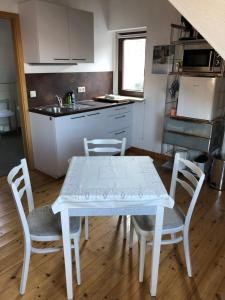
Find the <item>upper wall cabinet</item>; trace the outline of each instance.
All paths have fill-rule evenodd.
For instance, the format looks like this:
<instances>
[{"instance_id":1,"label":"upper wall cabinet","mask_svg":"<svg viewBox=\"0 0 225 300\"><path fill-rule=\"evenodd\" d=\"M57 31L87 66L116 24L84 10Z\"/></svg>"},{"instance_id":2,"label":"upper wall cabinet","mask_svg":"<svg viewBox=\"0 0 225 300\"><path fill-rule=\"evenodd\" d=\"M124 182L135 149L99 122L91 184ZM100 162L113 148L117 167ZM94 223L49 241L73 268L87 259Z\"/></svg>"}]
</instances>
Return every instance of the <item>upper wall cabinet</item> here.
<instances>
[{"instance_id":1,"label":"upper wall cabinet","mask_svg":"<svg viewBox=\"0 0 225 300\"><path fill-rule=\"evenodd\" d=\"M20 4L20 14L22 37L25 61L27 63L65 64L86 63L94 62L94 42L93 19L93 13L79 10L53 3L37 0L31 0Z\"/></svg>"},{"instance_id":2,"label":"upper wall cabinet","mask_svg":"<svg viewBox=\"0 0 225 300\"><path fill-rule=\"evenodd\" d=\"M74 62L94 62L94 43L93 20L93 14L89 12L75 9L68 9L69 25L69 38L70 52L70 56Z\"/></svg>"}]
</instances>

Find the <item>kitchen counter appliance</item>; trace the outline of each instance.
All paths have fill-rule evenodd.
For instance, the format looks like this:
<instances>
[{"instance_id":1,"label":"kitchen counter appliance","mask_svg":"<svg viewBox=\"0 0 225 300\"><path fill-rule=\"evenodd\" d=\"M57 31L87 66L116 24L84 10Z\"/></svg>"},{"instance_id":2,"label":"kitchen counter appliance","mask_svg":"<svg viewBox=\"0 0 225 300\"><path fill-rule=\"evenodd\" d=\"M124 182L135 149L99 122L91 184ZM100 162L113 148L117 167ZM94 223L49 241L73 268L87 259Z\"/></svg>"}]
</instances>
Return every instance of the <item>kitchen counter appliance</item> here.
<instances>
[{"instance_id":1,"label":"kitchen counter appliance","mask_svg":"<svg viewBox=\"0 0 225 300\"><path fill-rule=\"evenodd\" d=\"M223 61L222 57L213 49L211 48L202 48L204 49L194 48L197 47L192 45L188 47L184 48L183 57L182 71L185 72L212 73L222 73Z\"/></svg>"}]
</instances>

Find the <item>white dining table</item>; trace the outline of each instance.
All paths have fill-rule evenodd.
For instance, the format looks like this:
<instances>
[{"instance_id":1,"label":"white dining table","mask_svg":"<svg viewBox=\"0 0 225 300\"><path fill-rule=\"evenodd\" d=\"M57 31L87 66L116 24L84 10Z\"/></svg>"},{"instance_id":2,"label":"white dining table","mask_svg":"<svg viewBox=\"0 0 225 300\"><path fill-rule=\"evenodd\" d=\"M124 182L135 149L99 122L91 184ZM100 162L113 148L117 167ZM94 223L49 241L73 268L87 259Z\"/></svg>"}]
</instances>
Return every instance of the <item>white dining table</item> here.
<instances>
[{"instance_id":1,"label":"white dining table","mask_svg":"<svg viewBox=\"0 0 225 300\"><path fill-rule=\"evenodd\" d=\"M127 215L156 215L155 232L153 239L152 264L151 271L150 294L156 296L161 240L164 210L165 207L172 208L174 204L173 200L168 194L160 178L151 158L146 156L96 156L94 157L74 157L72 158L59 196L53 204L52 209L54 213L60 213L61 217L63 241L67 294L67 299L73 299L72 259L71 252L71 244L69 230L69 218L72 216L104 216Z\"/></svg>"}]
</instances>

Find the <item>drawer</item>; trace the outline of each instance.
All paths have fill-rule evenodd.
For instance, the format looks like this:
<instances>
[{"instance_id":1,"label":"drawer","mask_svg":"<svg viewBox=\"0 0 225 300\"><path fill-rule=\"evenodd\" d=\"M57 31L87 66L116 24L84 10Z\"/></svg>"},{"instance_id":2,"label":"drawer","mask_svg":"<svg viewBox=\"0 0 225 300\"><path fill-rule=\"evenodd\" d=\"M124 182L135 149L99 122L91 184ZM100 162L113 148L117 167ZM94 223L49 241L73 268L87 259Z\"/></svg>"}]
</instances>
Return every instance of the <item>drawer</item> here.
<instances>
[{"instance_id":1,"label":"drawer","mask_svg":"<svg viewBox=\"0 0 225 300\"><path fill-rule=\"evenodd\" d=\"M208 152L209 151L210 143L210 139L199 137L191 136L187 136L177 133L175 133L166 131L164 132L163 143L168 144L180 146L186 148L194 149L196 150Z\"/></svg>"},{"instance_id":2,"label":"drawer","mask_svg":"<svg viewBox=\"0 0 225 300\"><path fill-rule=\"evenodd\" d=\"M119 139L125 138L127 139L126 148L129 148L131 145L131 132L130 128L124 128L122 129L108 133L108 138Z\"/></svg>"},{"instance_id":3,"label":"drawer","mask_svg":"<svg viewBox=\"0 0 225 300\"><path fill-rule=\"evenodd\" d=\"M124 113L131 112L132 108L132 104L127 105L119 106L118 106L107 109L107 114L108 116L113 115L111 116Z\"/></svg>"},{"instance_id":4,"label":"drawer","mask_svg":"<svg viewBox=\"0 0 225 300\"><path fill-rule=\"evenodd\" d=\"M119 129L124 128L131 126L131 112L120 112L120 114L113 115L109 116L107 116L106 120L107 132L111 132Z\"/></svg>"},{"instance_id":5,"label":"drawer","mask_svg":"<svg viewBox=\"0 0 225 300\"><path fill-rule=\"evenodd\" d=\"M210 138L211 136L212 130L212 126L211 124L207 124L194 122L179 120L174 119L170 118L166 118L165 123L165 130L180 133L178 132L182 133L206 138Z\"/></svg>"}]
</instances>

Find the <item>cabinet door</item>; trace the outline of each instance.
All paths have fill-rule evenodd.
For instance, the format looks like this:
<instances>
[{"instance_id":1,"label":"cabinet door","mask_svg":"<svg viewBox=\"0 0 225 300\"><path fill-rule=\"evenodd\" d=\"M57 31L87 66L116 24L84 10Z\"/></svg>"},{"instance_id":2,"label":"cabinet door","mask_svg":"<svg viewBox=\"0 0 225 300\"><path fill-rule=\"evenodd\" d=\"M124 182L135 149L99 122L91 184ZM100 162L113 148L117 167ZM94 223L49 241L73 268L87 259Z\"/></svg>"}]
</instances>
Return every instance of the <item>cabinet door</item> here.
<instances>
[{"instance_id":1,"label":"cabinet door","mask_svg":"<svg viewBox=\"0 0 225 300\"><path fill-rule=\"evenodd\" d=\"M40 63L65 63L70 62L69 51L69 31L68 24L67 7L51 3L40 1L36 1L37 15L37 26L39 46Z\"/></svg>"},{"instance_id":2,"label":"cabinet door","mask_svg":"<svg viewBox=\"0 0 225 300\"><path fill-rule=\"evenodd\" d=\"M74 115L56 118L56 132L57 146L58 168L58 177L65 175L68 167L68 160L73 156L84 156L84 151L83 140L85 136L86 124L86 118L85 114L78 114Z\"/></svg>"},{"instance_id":3,"label":"cabinet door","mask_svg":"<svg viewBox=\"0 0 225 300\"><path fill-rule=\"evenodd\" d=\"M85 11L74 9L68 9L69 26L69 30L70 52L70 56L73 62L94 62L94 42L93 19L93 13Z\"/></svg>"},{"instance_id":4,"label":"cabinet door","mask_svg":"<svg viewBox=\"0 0 225 300\"><path fill-rule=\"evenodd\" d=\"M85 137L88 139L99 139L104 138L104 127L107 126L107 125L103 123L104 121L104 115L102 111L93 111L86 114L86 120Z\"/></svg>"},{"instance_id":5,"label":"cabinet door","mask_svg":"<svg viewBox=\"0 0 225 300\"><path fill-rule=\"evenodd\" d=\"M57 152L56 147L55 124L55 118L53 118L39 114L30 112L31 129L32 139L33 151L34 161L34 165L35 169L54 177L58 177L57 170Z\"/></svg>"}]
</instances>

